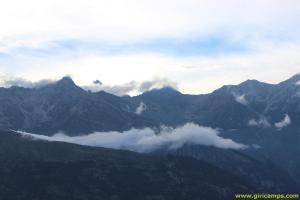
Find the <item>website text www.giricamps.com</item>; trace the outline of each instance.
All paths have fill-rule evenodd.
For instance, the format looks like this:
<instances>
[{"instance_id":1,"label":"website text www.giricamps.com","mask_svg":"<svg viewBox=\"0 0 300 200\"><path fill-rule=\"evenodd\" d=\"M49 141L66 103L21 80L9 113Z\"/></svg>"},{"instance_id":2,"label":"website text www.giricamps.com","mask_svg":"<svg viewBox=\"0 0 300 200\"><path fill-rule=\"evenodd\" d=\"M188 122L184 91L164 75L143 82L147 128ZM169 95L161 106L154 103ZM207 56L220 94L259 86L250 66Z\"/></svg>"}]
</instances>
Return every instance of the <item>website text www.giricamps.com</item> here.
<instances>
[{"instance_id":1,"label":"website text www.giricamps.com","mask_svg":"<svg viewBox=\"0 0 300 200\"><path fill-rule=\"evenodd\" d=\"M299 199L299 194L270 194L258 193L256 194L236 194L234 195L235 199Z\"/></svg>"}]
</instances>

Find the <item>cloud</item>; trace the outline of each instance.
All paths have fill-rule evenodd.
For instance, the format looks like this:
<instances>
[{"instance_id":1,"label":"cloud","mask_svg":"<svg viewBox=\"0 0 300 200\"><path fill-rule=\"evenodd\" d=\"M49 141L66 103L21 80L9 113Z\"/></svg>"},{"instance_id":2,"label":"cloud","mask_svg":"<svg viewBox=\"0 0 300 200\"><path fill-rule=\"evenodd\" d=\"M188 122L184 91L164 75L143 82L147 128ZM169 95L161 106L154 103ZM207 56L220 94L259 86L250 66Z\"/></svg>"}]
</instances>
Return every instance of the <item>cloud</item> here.
<instances>
[{"instance_id":1,"label":"cloud","mask_svg":"<svg viewBox=\"0 0 300 200\"><path fill-rule=\"evenodd\" d=\"M158 89L169 86L173 88L177 88L177 83L169 80L170 79L164 78L157 78L157 77L152 80L148 81L144 81L140 82L136 81L131 81L123 84L111 86L109 85L105 85L104 83L100 84L96 84L83 86L83 89L93 91L91 92L105 91L112 94L119 96L121 96L131 94L135 95L138 94L154 89Z\"/></svg>"},{"instance_id":2,"label":"cloud","mask_svg":"<svg viewBox=\"0 0 300 200\"><path fill-rule=\"evenodd\" d=\"M3 75L1 76L0 77L0 86L7 88L14 86L22 87L27 88L37 88L45 86L54 82L55 82L55 80L49 79L44 79L37 81L31 81L23 78L7 76Z\"/></svg>"},{"instance_id":3,"label":"cloud","mask_svg":"<svg viewBox=\"0 0 300 200\"><path fill-rule=\"evenodd\" d=\"M105 83L99 84L88 85L82 86L83 89L94 92L103 91L105 91L112 94L119 96L123 96L131 93L132 92L137 90L138 84L136 81L131 81L126 83L112 86L108 85L103 84Z\"/></svg>"},{"instance_id":4,"label":"cloud","mask_svg":"<svg viewBox=\"0 0 300 200\"><path fill-rule=\"evenodd\" d=\"M274 124L276 128L280 130L281 129L291 124L291 120L288 114L285 114L285 116L283 120Z\"/></svg>"},{"instance_id":5,"label":"cloud","mask_svg":"<svg viewBox=\"0 0 300 200\"><path fill-rule=\"evenodd\" d=\"M139 115L143 113L147 108L146 104L142 102L141 102L137 108L136 107L135 113Z\"/></svg>"},{"instance_id":6,"label":"cloud","mask_svg":"<svg viewBox=\"0 0 300 200\"><path fill-rule=\"evenodd\" d=\"M137 81L131 81L123 84L110 86L111 85L106 85L99 80L98 79L92 82L94 84L82 86L83 89L88 90L93 92L104 91L118 96L122 96L130 94L136 95L153 89L159 89L165 87L171 87L176 89L178 84L166 78L159 78L157 77L151 80L139 82ZM17 86L27 88L35 88L42 87L49 84L53 83L61 78L45 79L35 81L31 81L24 78L16 77L5 75L0 75L0 86L8 88L8 87Z\"/></svg>"},{"instance_id":7,"label":"cloud","mask_svg":"<svg viewBox=\"0 0 300 200\"><path fill-rule=\"evenodd\" d=\"M246 95L245 94L239 95L233 94L235 99L238 103L240 103L244 105L247 105L248 103L245 97Z\"/></svg>"},{"instance_id":8,"label":"cloud","mask_svg":"<svg viewBox=\"0 0 300 200\"><path fill-rule=\"evenodd\" d=\"M39 45L39 41L43 41L54 40L60 38L78 38L83 39L90 38L107 41L112 43L119 42L127 43L137 41L152 40L156 38L180 38L203 37L220 32L236 40L251 36L255 38L260 37L283 37L284 35L294 37L299 33L299 28L294 25L299 23L299 2L295 0L280 1L264 0L256 0L249 2L243 2L236 0L219 1L215 0L166 0L164 1L154 0L150 2L146 0L120 0L102 1L66 0L62 1L56 0L46 0L42 2L35 0L29 0L25 2L20 2L17 0L13 0L3 3L0 9L0 25L2 28L3 42L7 48L14 46L30 45L35 46Z\"/></svg>"},{"instance_id":9,"label":"cloud","mask_svg":"<svg viewBox=\"0 0 300 200\"><path fill-rule=\"evenodd\" d=\"M45 79L71 74L79 85L89 85L92 80L100 79L104 83L111 86L124 84L134 80L140 82L151 79L157 76L162 76L179 83L182 92L197 94L211 91L225 84L236 84L246 79L256 79L272 83L276 83L299 71L300 58L298 54L300 50L300 26L296 26L300 21L300 10L299 1L291 0L284 1L258 0L246 2L235 0L222 1L214 0L168 0L162 1L133 0L91 1L77 0L47 0L43 1L31 0L20 2L16 0L12 0L0 6L0 25L1 29L0 44L0 71L22 77L31 80ZM197 49L210 49L214 52L219 52L218 46L222 46L221 53L210 55L204 54ZM231 48L236 49L237 44L243 48L232 52ZM193 66L184 68L181 66Z\"/></svg>"},{"instance_id":10,"label":"cloud","mask_svg":"<svg viewBox=\"0 0 300 200\"><path fill-rule=\"evenodd\" d=\"M272 126L269 122L265 117L261 117L260 119L253 119L249 120L248 124L249 126L266 127L270 127ZM291 124L291 120L288 114L285 114L284 119L282 121L275 123L274 124L275 127L279 130Z\"/></svg>"},{"instance_id":11,"label":"cloud","mask_svg":"<svg viewBox=\"0 0 300 200\"><path fill-rule=\"evenodd\" d=\"M33 139L39 139L51 141L59 141L83 145L128 150L139 152L151 152L162 148L175 149L182 147L184 145L203 145L226 149L244 149L249 146L242 144L233 141L233 140L220 137L218 131L208 127L203 127L192 123L188 123L181 127L175 128L162 127L161 132L157 135L151 128L139 129L133 129L123 132L97 132L87 135L71 137L60 133L49 137L49 136L40 135L18 131L16 131L25 137L29 137Z\"/></svg>"},{"instance_id":12,"label":"cloud","mask_svg":"<svg viewBox=\"0 0 300 200\"><path fill-rule=\"evenodd\" d=\"M300 85L300 81L299 81L294 84L299 85Z\"/></svg>"},{"instance_id":13,"label":"cloud","mask_svg":"<svg viewBox=\"0 0 300 200\"><path fill-rule=\"evenodd\" d=\"M102 85L102 82L98 80L96 80L92 82L94 83L92 84L97 84Z\"/></svg>"},{"instance_id":14,"label":"cloud","mask_svg":"<svg viewBox=\"0 0 300 200\"><path fill-rule=\"evenodd\" d=\"M150 81L146 81L142 82L139 86L139 92L143 93L144 92L154 89L157 89L165 87L171 87L175 89L179 88L177 83L166 78L155 78L154 80Z\"/></svg>"},{"instance_id":15,"label":"cloud","mask_svg":"<svg viewBox=\"0 0 300 200\"><path fill-rule=\"evenodd\" d=\"M252 145L251 146L255 149L260 149L262 147L260 145L254 144Z\"/></svg>"},{"instance_id":16,"label":"cloud","mask_svg":"<svg viewBox=\"0 0 300 200\"><path fill-rule=\"evenodd\" d=\"M268 121L268 120L263 117L259 119L253 119L249 120L248 125L250 126L265 127L270 127L271 125Z\"/></svg>"},{"instance_id":17,"label":"cloud","mask_svg":"<svg viewBox=\"0 0 300 200\"><path fill-rule=\"evenodd\" d=\"M260 49L250 53L213 56L207 56L203 55L182 57L178 56L163 55L158 53L151 53L139 52L135 54L120 54L110 55L96 54L95 52L77 51L70 53L63 53L53 57L20 56L19 54L14 54L14 57L0 59L0 71L7 74L22 77L29 80L34 81L41 79L51 79L64 76L66 74L70 74L78 85L92 85L91 81L99 79L104 85L113 86L125 84L133 81L140 82L152 80L156 77L162 77L180 84L180 92L193 94L206 93L218 88L226 84L238 84L247 79L256 79L264 82L273 83L277 83L299 72L300 56L296 53L300 51L300 42L291 44L278 42L274 45L262 45ZM191 68L187 68L182 66L194 66ZM272 74L272 76L265 76L265 74ZM264 73L262 73L262 66L263 66ZM283 70L282 66L287 66Z\"/></svg>"},{"instance_id":18,"label":"cloud","mask_svg":"<svg viewBox=\"0 0 300 200\"><path fill-rule=\"evenodd\" d=\"M137 86L138 83L135 81L130 81L130 82L120 85L111 86L103 84L96 84L82 87L83 89L93 91L91 92L105 91L112 94L119 96L123 96L128 94L136 90Z\"/></svg>"}]
</instances>

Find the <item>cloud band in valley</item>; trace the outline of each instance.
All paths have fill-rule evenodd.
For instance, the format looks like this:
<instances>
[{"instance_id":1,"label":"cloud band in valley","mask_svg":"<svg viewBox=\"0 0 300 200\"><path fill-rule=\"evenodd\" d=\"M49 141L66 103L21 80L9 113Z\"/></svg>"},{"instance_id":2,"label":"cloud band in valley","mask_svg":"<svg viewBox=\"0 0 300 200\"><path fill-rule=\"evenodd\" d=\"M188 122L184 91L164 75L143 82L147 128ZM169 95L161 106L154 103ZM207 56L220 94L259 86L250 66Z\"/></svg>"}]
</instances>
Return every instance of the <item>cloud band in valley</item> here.
<instances>
[{"instance_id":1,"label":"cloud band in valley","mask_svg":"<svg viewBox=\"0 0 300 200\"><path fill-rule=\"evenodd\" d=\"M56 141L65 142L83 145L128 150L145 153L155 151L164 148L171 149L177 149L185 145L199 145L212 146L224 149L244 149L249 146L242 144L233 141L233 140L224 138L218 135L220 133L216 130L208 127L199 126L193 123L188 123L181 127L173 128L163 127L159 134L156 134L155 131L149 128L141 129L131 129L127 131L121 132L112 131L108 132L95 132L87 135L77 136L69 136L59 133L52 136L47 136L18 131L22 136L34 139L38 139L50 141Z\"/></svg>"}]
</instances>

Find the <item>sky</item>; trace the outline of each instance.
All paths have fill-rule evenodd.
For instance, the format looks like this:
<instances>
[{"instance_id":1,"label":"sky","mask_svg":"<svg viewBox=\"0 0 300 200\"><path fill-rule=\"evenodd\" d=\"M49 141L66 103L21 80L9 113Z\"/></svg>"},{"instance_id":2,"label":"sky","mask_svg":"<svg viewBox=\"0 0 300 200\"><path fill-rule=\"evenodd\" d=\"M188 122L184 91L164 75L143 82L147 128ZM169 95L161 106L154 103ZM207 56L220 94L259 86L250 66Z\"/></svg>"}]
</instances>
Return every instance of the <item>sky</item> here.
<instances>
[{"instance_id":1,"label":"sky","mask_svg":"<svg viewBox=\"0 0 300 200\"><path fill-rule=\"evenodd\" d=\"M255 79L271 83L277 83L292 76L300 71L300 1L296 0L153 0L34 0L23 1L19 0L12 0L8 1L0 0L0 79L0 84L11 79L24 79L32 82L46 79L55 80L68 74L79 86L91 86L95 80L99 80L107 88L127 85L133 83L139 83L161 80L165 83L173 83L181 92L194 94L207 93L226 84L237 84L247 79Z\"/></svg>"}]
</instances>

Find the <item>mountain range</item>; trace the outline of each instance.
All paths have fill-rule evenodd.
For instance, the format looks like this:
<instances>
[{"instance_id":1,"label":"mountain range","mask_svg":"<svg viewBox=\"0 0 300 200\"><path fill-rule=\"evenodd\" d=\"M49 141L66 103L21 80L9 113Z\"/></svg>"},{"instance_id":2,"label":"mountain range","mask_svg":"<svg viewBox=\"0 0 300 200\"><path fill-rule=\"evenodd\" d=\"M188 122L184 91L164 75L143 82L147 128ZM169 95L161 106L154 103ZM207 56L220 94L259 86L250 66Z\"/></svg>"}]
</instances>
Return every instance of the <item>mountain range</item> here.
<instances>
[{"instance_id":1,"label":"mountain range","mask_svg":"<svg viewBox=\"0 0 300 200\"><path fill-rule=\"evenodd\" d=\"M58 81L39 88L26 88L20 87L0 88L0 127L1 131L0 152L1 167L0 196L10 199L48 199L41 194L46 191L50 199L195 199L202 195L206 199L231 199L233 194L239 192L279 192L300 192L300 73L278 84L270 84L252 80L248 80L238 85L227 85L208 94L194 95L184 94L170 87L151 90L137 96L116 96L105 91L95 92L86 91L75 84L70 77L65 77ZM60 142L50 142L25 138L12 130L19 130L49 136L62 132L69 136L87 135L94 132L125 131L132 129L152 128L158 135L162 127L179 127L191 122L200 126L210 127L219 131L219 136L247 145L249 148L234 150L217 148L212 146L192 145L187 144L177 150L162 149L146 154L139 154L131 152L94 147L88 147ZM76 197L67 192L74 189L78 192ZM66 173L66 180L61 175ZM127 186L127 181L133 186ZM137 196L130 196L131 192Z\"/></svg>"},{"instance_id":2,"label":"mountain range","mask_svg":"<svg viewBox=\"0 0 300 200\"><path fill-rule=\"evenodd\" d=\"M298 74L278 84L268 84L253 80L248 80L238 85L227 85L208 94L198 95L191 95L183 94L170 87L155 89L134 97L126 96L120 97L102 91L93 93L77 86L68 76L54 83L38 88L26 88L20 87L0 88L0 128L5 129L16 129L48 135L61 131L68 135L74 135L90 133L96 131L123 131L131 128L158 127L162 125L171 126L180 126L190 121L202 125L226 130L235 129L242 130L252 128L256 129L263 128L274 128L274 124L280 122L287 115L292 120L291 127L299 129L300 123L300 87L298 83L300 79L300 75Z\"/></svg>"}]
</instances>

